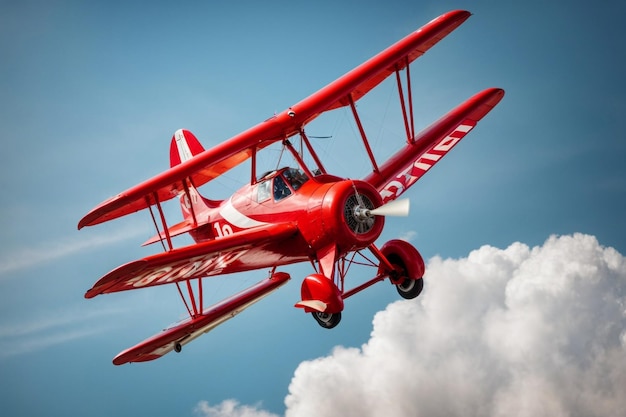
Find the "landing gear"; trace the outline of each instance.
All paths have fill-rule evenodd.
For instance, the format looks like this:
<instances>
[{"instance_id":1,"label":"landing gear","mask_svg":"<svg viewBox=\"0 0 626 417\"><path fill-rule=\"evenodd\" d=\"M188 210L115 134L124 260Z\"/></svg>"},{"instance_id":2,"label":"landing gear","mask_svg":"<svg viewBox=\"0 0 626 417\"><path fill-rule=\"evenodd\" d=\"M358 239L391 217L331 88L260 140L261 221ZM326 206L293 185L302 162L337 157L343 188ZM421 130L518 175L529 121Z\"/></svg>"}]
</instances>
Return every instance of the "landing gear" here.
<instances>
[{"instance_id":1,"label":"landing gear","mask_svg":"<svg viewBox=\"0 0 626 417\"><path fill-rule=\"evenodd\" d=\"M422 278L414 279L406 275L408 275L406 267L403 261L397 256L393 255L388 258L392 264L396 268L395 274L396 278L392 281L395 285L398 293L403 299L413 299L420 295L423 289L424 283Z\"/></svg>"},{"instance_id":2,"label":"landing gear","mask_svg":"<svg viewBox=\"0 0 626 417\"><path fill-rule=\"evenodd\" d=\"M392 240L383 245L380 251L387 259L389 263L393 268L389 276L392 282L396 287L397 291L402 298L407 299L414 299L422 292L424 283L422 278L425 271L425 265L420 253L411 245L408 242L400 240ZM385 272L380 267L379 274Z\"/></svg>"},{"instance_id":3,"label":"landing gear","mask_svg":"<svg viewBox=\"0 0 626 417\"><path fill-rule=\"evenodd\" d=\"M413 299L420 295L423 289L423 279L418 279L416 280L408 278L405 278L402 282L396 285L397 291L402 298L407 299Z\"/></svg>"},{"instance_id":4,"label":"landing gear","mask_svg":"<svg viewBox=\"0 0 626 417\"><path fill-rule=\"evenodd\" d=\"M174 351L178 353L180 353L182 351L182 347L181 343L177 342L176 342L174 346Z\"/></svg>"},{"instance_id":5,"label":"landing gear","mask_svg":"<svg viewBox=\"0 0 626 417\"><path fill-rule=\"evenodd\" d=\"M335 313L311 312L313 317L322 328L331 329L337 326L341 320L341 312Z\"/></svg>"}]
</instances>

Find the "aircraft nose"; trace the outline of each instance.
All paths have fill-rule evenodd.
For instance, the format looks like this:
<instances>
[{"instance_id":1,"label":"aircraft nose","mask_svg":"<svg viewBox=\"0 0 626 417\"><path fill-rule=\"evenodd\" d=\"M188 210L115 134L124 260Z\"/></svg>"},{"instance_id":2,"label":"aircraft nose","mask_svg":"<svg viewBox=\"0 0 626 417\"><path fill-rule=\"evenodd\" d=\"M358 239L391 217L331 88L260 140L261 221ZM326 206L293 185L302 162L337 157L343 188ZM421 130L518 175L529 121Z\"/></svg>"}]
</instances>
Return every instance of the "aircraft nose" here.
<instances>
[{"instance_id":1,"label":"aircraft nose","mask_svg":"<svg viewBox=\"0 0 626 417\"><path fill-rule=\"evenodd\" d=\"M356 190L353 194L349 196L345 202L343 210L343 217L349 229L354 233L358 235L361 235L371 231L375 223L375 218L367 214L375 208L373 203L367 195L358 193Z\"/></svg>"}]
</instances>

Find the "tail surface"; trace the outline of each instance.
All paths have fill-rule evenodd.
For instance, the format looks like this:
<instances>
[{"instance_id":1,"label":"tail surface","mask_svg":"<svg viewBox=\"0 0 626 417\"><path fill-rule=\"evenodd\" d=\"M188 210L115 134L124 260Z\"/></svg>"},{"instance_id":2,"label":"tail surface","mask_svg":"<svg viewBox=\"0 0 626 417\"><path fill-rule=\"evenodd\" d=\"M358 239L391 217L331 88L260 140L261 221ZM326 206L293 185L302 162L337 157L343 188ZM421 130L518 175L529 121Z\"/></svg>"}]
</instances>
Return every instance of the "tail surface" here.
<instances>
[{"instance_id":1,"label":"tail surface","mask_svg":"<svg viewBox=\"0 0 626 417\"><path fill-rule=\"evenodd\" d=\"M220 205L221 201L216 201L205 198L200 194L194 185L190 180L186 180L186 192L181 192L179 195L181 210L183 214L183 221L167 229L171 237L186 233L190 233L194 239L198 238L203 240L209 237L207 233L208 225L212 210ZM204 151L204 147L200 143L193 133L184 129L179 129L173 135L170 146L170 165L172 168L185 162ZM145 245L153 243L165 238L165 233L161 232L144 243Z\"/></svg>"},{"instance_id":2,"label":"tail surface","mask_svg":"<svg viewBox=\"0 0 626 417\"><path fill-rule=\"evenodd\" d=\"M173 135L170 146L170 166L174 167L191 159L198 154L205 150L193 133L185 129L179 129ZM200 223L202 219L194 219L194 215L197 216L209 209L219 206L220 202L207 199L200 195L200 194L193 184L188 183L188 187L189 191L188 196L184 192L180 196L180 201L184 219L190 223Z\"/></svg>"},{"instance_id":3,"label":"tail surface","mask_svg":"<svg viewBox=\"0 0 626 417\"><path fill-rule=\"evenodd\" d=\"M190 159L194 156L204 151L205 150L193 133L184 129L179 129L173 135L170 146L170 167L174 167Z\"/></svg>"}]
</instances>

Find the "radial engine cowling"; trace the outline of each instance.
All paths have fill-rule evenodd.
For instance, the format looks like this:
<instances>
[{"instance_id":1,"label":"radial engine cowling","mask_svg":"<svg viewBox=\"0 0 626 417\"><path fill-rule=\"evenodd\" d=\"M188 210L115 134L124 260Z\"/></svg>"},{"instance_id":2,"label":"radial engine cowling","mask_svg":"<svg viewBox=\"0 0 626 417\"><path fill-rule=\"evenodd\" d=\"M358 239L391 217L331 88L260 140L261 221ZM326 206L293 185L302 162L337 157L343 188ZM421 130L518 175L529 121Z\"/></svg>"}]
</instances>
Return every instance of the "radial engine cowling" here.
<instances>
[{"instance_id":1,"label":"radial engine cowling","mask_svg":"<svg viewBox=\"0 0 626 417\"><path fill-rule=\"evenodd\" d=\"M336 244L339 252L345 252L366 247L375 241L382 231L385 219L381 216L367 216L363 214L365 210L369 210L382 206L382 199L378 191L366 182L355 180L345 180L332 183L325 187L321 187L316 195L311 198L308 210L308 224L300 228L312 248L316 250L330 244Z\"/></svg>"}]
</instances>

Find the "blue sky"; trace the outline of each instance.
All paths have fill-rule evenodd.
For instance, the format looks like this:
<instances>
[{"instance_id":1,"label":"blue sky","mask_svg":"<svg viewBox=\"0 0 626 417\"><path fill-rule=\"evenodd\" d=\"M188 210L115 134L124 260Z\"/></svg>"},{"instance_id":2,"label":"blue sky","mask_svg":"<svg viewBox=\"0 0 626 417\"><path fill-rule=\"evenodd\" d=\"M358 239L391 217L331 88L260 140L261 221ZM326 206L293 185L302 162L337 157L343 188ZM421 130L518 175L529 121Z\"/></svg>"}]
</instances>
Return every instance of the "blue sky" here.
<instances>
[{"instance_id":1,"label":"blue sky","mask_svg":"<svg viewBox=\"0 0 626 417\"><path fill-rule=\"evenodd\" d=\"M402 309L421 308L414 316L426 321L423 326L450 325L433 305L445 305L446 295L472 312L480 300L500 304L477 290L491 283L508 296L524 286L518 283L528 270L547 271L569 260L590 259L582 266L601 275L594 283L605 283L610 290L589 295L626 297L623 257L626 252L626 140L622 122L626 109L626 32L620 19L626 10L622 2L525 2L512 6L504 2L392 1L380 2L243 2L215 5L209 2L0 2L0 125L2 129L0 220L0 374L2 415L156 415L240 415L246 410L259 415L294 413L305 403L306 387L322 385L312 377L350 368L336 356L362 361L390 327L384 322ZM149 216L140 214L77 232L76 222L97 203L167 168L170 137L177 128L190 128L206 147L213 146L307 96L440 14L455 8L467 8L475 15L412 66L417 123L423 127L476 92L492 86L506 89L505 99L461 143L406 194L413 202L409 219L390 219L381 240L407 236L447 284L450 277L439 263L450 257L471 300L443 283L428 290L413 304L391 304L398 299L394 289L381 284L347 301L341 326L326 332L292 305L299 299L299 280L310 272L308 265L288 267L292 282L239 317L189 345L181 355L172 354L152 363L115 367L110 362L114 355L182 317L184 311L174 288L158 288L83 300L83 294L99 277L117 265L153 253L139 244L151 236ZM364 165L344 112L312 124L309 134L334 135L318 144L333 170L343 176L363 176ZM359 105L376 133L375 150L384 153L403 141L392 116L387 116L389 91L384 85ZM209 286L214 302L264 277L265 271L215 279ZM512 279L476 282L462 274L469 261L484 267L491 261ZM490 341L519 304L505 300L511 310L477 317L500 324L484 329ZM234 172L205 192L215 198L248 178ZM494 413L508 409L493 399L513 397L516 389L495 395L487 382L475 398L492 398ZM600 347L626 362L626 336L621 351L607 332ZM625 329L623 313L606 310L619 336ZM458 373L431 370L434 379L458 379ZM591 291L573 278L558 288ZM534 304L536 314L548 314L550 306ZM527 335L542 327L529 319ZM626 371L619 367L615 381L625 381ZM501 362L515 367L518 356ZM573 237L547 242L551 235ZM536 374L536 380L555 381L548 376ZM463 346L474 345L469 332ZM554 347L529 344L538 351ZM437 413L423 408L423 416ZM607 321L607 315L589 318Z\"/></svg>"}]
</instances>

